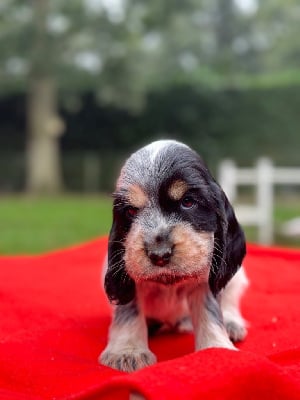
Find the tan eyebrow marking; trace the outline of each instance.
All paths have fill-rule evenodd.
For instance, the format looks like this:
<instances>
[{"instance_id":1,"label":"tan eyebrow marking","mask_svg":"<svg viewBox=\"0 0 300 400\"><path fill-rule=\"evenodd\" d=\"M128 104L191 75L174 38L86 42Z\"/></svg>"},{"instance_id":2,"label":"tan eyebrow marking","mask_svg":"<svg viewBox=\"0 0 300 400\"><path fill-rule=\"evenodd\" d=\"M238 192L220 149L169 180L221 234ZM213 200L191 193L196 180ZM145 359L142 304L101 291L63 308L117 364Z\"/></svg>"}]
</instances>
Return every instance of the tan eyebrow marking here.
<instances>
[{"instance_id":1,"label":"tan eyebrow marking","mask_svg":"<svg viewBox=\"0 0 300 400\"><path fill-rule=\"evenodd\" d=\"M180 200L184 195L188 189L188 186L186 182L182 180L175 180L171 185L168 190L168 194L172 200Z\"/></svg>"},{"instance_id":2,"label":"tan eyebrow marking","mask_svg":"<svg viewBox=\"0 0 300 400\"><path fill-rule=\"evenodd\" d=\"M131 185L128 189L128 199L130 203L133 207L139 208L143 208L147 203L148 202L148 198L146 194L142 188L140 186L136 185Z\"/></svg>"}]
</instances>

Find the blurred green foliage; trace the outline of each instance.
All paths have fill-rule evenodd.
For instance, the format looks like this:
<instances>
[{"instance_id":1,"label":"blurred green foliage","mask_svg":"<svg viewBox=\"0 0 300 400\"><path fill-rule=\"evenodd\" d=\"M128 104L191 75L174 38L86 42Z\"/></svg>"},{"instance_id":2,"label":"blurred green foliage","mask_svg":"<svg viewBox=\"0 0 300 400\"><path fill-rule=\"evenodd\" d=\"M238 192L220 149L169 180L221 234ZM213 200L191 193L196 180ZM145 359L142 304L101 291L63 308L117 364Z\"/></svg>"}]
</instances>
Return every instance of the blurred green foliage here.
<instances>
[{"instance_id":1,"label":"blurred green foliage","mask_svg":"<svg viewBox=\"0 0 300 400\"><path fill-rule=\"evenodd\" d=\"M17 0L2 0L0 7L0 80L2 94L26 92L28 78L34 73L46 73L56 80L64 101L74 106L78 94L93 90L97 97L110 104L117 104L123 108L139 109L142 105L144 97L151 88L169 86L179 81L196 82L204 87L245 86L277 85L299 82L299 68L300 54L298 37L300 32L300 6L298 0L279 1L275 0L188 0L183 2L171 0L160 1L130 0L116 0L112 2L105 0L75 0L66 2L61 0L35 0L21 3Z\"/></svg>"}]
</instances>

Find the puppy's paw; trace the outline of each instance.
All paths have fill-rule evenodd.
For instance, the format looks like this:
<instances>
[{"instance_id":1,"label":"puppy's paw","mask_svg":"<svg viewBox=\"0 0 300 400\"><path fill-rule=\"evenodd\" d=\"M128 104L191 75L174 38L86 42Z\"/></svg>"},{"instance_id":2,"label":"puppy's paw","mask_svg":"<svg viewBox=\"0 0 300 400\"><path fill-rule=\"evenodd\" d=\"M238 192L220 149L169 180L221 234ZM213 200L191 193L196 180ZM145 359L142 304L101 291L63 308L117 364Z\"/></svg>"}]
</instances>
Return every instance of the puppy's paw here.
<instances>
[{"instance_id":1,"label":"puppy's paw","mask_svg":"<svg viewBox=\"0 0 300 400\"><path fill-rule=\"evenodd\" d=\"M225 324L225 325L229 338L234 342L238 342L244 340L247 334L247 330L245 326L237 323L234 321L230 321Z\"/></svg>"},{"instance_id":2,"label":"puppy's paw","mask_svg":"<svg viewBox=\"0 0 300 400\"><path fill-rule=\"evenodd\" d=\"M247 334L247 330L246 323L240 316L233 317L235 316L227 316L227 319L224 315L224 324L229 337L233 342L238 342L244 340Z\"/></svg>"},{"instance_id":3,"label":"puppy's paw","mask_svg":"<svg viewBox=\"0 0 300 400\"><path fill-rule=\"evenodd\" d=\"M156 358L154 354L150 350L146 349L131 348L123 350L121 349L117 352L113 352L109 350L105 350L98 358L99 363L121 371L132 372L145 367L153 364L156 362Z\"/></svg>"}]
</instances>

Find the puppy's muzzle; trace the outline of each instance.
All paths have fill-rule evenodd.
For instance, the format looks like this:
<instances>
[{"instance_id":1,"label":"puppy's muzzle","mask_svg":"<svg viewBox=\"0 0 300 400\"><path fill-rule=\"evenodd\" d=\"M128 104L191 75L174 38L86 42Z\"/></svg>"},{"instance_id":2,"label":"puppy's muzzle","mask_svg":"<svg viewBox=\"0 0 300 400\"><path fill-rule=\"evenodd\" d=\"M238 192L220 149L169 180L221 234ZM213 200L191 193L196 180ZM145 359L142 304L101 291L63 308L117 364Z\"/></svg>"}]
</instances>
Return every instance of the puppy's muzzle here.
<instances>
[{"instance_id":1,"label":"puppy's muzzle","mask_svg":"<svg viewBox=\"0 0 300 400\"><path fill-rule=\"evenodd\" d=\"M155 234L150 235L145 239L144 243L145 251L152 264L155 266L162 267L166 266L170 261L173 254L174 246L170 237L170 231L162 231Z\"/></svg>"}]
</instances>

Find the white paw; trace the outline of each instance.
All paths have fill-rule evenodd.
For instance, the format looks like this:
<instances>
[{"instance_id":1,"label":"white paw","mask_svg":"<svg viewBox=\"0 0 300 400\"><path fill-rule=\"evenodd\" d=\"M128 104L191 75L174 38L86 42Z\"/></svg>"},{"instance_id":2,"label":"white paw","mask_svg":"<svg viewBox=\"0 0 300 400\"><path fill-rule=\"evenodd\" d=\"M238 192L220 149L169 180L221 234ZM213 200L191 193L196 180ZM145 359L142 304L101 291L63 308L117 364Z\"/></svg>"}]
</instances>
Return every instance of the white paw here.
<instances>
[{"instance_id":1,"label":"white paw","mask_svg":"<svg viewBox=\"0 0 300 400\"><path fill-rule=\"evenodd\" d=\"M244 340L247 334L247 325L244 319L239 315L234 315L230 313L224 315L224 324L229 337L233 342L238 342Z\"/></svg>"},{"instance_id":2,"label":"white paw","mask_svg":"<svg viewBox=\"0 0 300 400\"><path fill-rule=\"evenodd\" d=\"M104 350L100 355L98 360L100 364L102 364L118 370L128 372L132 372L145 367L153 364L156 362L156 358L154 354L150 350L146 349L132 348L126 349L121 349L117 352L113 352L109 350Z\"/></svg>"}]
</instances>

